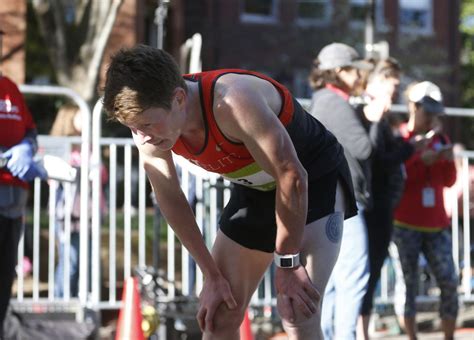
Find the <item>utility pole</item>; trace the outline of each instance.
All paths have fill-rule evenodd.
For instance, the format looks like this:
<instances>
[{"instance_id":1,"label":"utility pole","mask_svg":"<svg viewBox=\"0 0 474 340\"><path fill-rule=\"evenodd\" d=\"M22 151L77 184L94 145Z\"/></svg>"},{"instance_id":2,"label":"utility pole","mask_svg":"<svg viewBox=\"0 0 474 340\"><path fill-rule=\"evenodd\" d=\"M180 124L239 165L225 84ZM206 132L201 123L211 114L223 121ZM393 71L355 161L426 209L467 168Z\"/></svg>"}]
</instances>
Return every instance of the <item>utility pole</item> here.
<instances>
[{"instance_id":1,"label":"utility pole","mask_svg":"<svg viewBox=\"0 0 474 340\"><path fill-rule=\"evenodd\" d=\"M158 2L158 6L155 11L155 18L154 22L157 26L157 48L159 49L163 49L164 31L164 24L167 17L170 0L157 0Z\"/></svg>"},{"instance_id":2,"label":"utility pole","mask_svg":"<svg viewBox=\"0 0 474 340\"><path fill-rule=\"evenodd\" d=\"M373 58L377 60L381 59L385 59L389 57L389 45L387 41L380 41L375 44L375 31L376 23L375 19L376 11L376 0L367 0L366 7L365 34L365 58Z\"/></svg>"},{"instance_id":3,"label":"utility pole","mask_svg":"<svg viewBox=\"0 0 474 340\"><path fill-rule=\"evenodd\" d=\"M158 271L160 259L160 244L161 222L162 216L157 203L153 194L152 198L154 206L153 237L153 260L152 258L153 267ZM164 28L165 21L167 17L170 0L157 0L158 5L155 11L154 23L157 25L157 49L163 49L164 33L165 33ZM160 338L166 339L166 328L161 325L159 330Z\"/></svg>"},{"instance_id":4,"label":"utility pole","mask_svg":"<svg viewBox=\"0 0 474 340\"><path fill-rule=\"evenodd\" d=\"M368 58L374 57L374 38L375 16L375 0L367 0L366 8L365 29L365 50L366 54L365 57Z\"/></svg>"}]
</instances>

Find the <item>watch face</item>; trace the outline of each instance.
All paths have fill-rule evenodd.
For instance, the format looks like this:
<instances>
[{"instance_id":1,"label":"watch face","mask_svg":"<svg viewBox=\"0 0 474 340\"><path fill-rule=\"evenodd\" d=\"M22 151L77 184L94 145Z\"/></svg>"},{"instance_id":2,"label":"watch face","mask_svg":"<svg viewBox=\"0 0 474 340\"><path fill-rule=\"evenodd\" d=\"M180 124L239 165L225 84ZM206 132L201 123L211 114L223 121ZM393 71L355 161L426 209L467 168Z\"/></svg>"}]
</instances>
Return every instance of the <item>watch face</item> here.
<instances>
[{"instance_id":1,"label":"watch face","mask_svg":"<svg viewBox=\"0 0 474 340\"><path fill-rule=\"evenodd\" d=\"M284 268L291 268L293 265L293 260L290 258L281 258L280 261L280 266Z\"/></svg>"}]
</instances>

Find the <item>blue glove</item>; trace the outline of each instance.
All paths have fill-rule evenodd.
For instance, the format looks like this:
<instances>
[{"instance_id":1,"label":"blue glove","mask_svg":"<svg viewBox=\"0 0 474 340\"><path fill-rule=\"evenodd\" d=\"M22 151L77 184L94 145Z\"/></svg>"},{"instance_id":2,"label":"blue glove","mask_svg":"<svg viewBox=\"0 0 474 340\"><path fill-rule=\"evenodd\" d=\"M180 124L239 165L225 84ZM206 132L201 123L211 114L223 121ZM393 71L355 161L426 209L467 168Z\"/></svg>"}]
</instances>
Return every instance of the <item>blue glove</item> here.
<instances>
[{"instance_id":1,"label":"blue glove","mask_svg":"<svg viewBox=\"0 0 474 340\"><path fill-rule=\"evenodd\" d=\"M46 170L42 166L37 163L33 162L29 169L28 170L23 176L18 178L24 181L31 181L35 178L38 177L44 180L46 180L48 176Z\"/></svg>"},{"instance_id":2,"label":"blue glove","mask_svg":"<svg viewBox=\"0 0 474 340\"><path fill-rule=\"evenodd\" d=\"M13 176L25 181L32 180L36 174L39 174L38 170L33 160L33 147L27 139L23 139L20 143L15 145L3 153L3 157L7 159L7 167Z\"/></svg>"}]
</instances>

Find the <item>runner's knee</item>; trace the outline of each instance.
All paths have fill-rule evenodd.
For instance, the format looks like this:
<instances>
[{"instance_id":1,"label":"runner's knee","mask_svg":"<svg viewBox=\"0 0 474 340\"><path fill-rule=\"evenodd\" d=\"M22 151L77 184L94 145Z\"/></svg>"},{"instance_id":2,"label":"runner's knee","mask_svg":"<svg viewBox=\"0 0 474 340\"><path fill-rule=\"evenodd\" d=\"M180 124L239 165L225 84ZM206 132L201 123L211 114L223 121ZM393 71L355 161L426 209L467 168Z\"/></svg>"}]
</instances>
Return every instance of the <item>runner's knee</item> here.
<instances>
[{"instance_id":1,"label":"runner's knee","mask_svg":"<svg viewBox=\"0 0 474 340\"><path fill-rule=\"evenodd\" d=\"M320 326L321 322L321 306L317 306L317 310L312 316L308 318L301 314L296 316L292 322L286 319L282 319L283 326L286 332L290 335L296 336L300 339L322 339L322 335Z\"/></svg>"},{"instance_id":2,"label":"runner's knee","mask_svg":"<svg viewBox=\"0 0 474 340\"><path fill-rule=\"evenodd\" d=\"M241 324L244 318L245 308L241 306L236 307L235 309L231 310L222 303L216 311L213 322L214 326L214 330L213 334L217 336L218 335L233 333L233 332L238 331Z\"/></svg>"}]
</instances>

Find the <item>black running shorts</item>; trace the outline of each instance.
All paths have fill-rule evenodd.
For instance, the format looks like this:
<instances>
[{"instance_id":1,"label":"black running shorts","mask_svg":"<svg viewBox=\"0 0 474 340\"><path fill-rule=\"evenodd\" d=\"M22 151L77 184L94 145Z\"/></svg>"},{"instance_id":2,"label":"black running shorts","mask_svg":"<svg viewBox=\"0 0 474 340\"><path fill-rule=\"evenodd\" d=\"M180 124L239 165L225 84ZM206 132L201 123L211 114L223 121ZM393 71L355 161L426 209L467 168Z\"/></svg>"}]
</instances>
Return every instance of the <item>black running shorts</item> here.
<instances>
[{"instance_id":1,"label":"black running shorts","mask_svg":"<svg viewBox=\"0 0 474 340\"><path fill-rule=\"evenodd\" d=\"M225 208L220 220L220 229L227 236L244 247L269 252L274 252L276 236L275 197L275 190L265 192L234 184L229 202ZM306 225L334 212L337 183L339 179L344 191L346 204L345 219L358 214L349 170L346 160L344 158L340 165L334 170L309 182L308 189L308 208Z\"/></svg>"}]
</instances>

